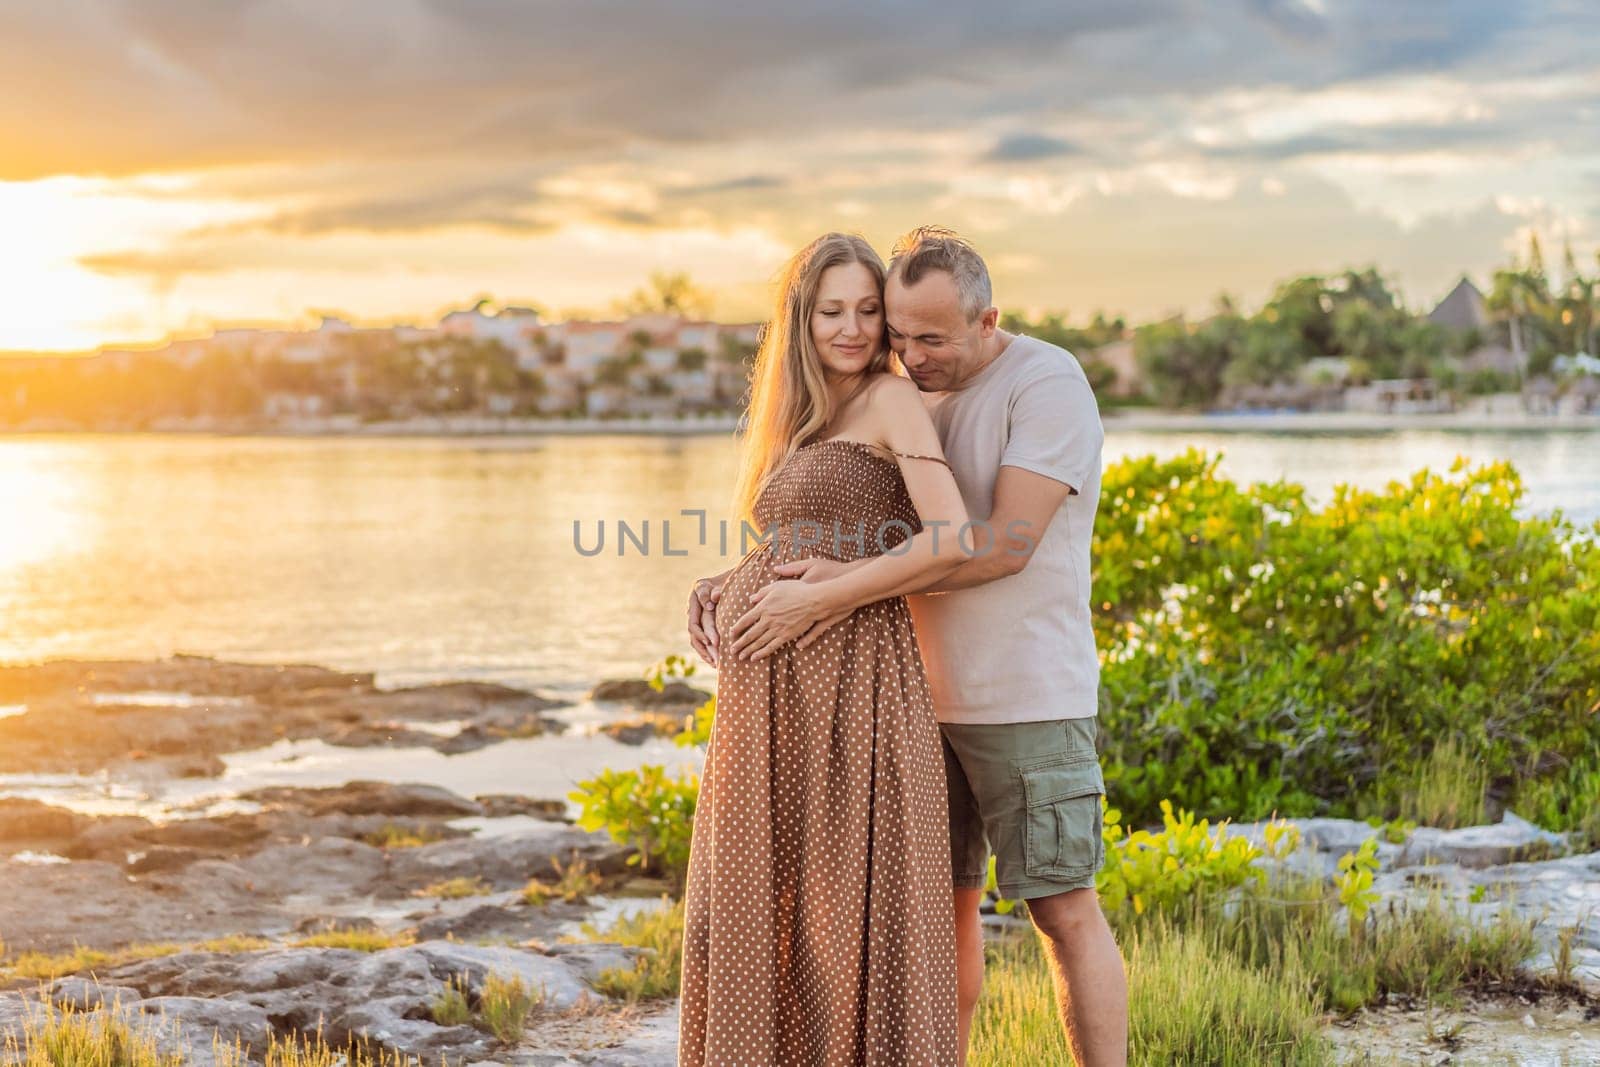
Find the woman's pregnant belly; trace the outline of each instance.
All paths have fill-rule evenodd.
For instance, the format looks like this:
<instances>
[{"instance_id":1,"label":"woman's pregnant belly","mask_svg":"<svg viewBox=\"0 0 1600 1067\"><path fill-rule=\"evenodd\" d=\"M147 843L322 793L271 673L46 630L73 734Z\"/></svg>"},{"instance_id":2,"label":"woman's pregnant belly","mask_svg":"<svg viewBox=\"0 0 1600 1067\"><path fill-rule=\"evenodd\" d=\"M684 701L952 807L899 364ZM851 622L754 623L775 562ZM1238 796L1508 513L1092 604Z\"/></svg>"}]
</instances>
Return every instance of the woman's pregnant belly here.
<instances>
[{"instance_id":1,"label":"woman's pregnant belly","mask_svg":"<svg viewBox=\"0 0 1600 1067\"><path fill-rule=\"evenodd\" d=\"M718 670L719 684L734 675L753 670L765 675L772 659L777 657L823 655L822 647L815 644L800 650L792 640L780 646L765 660L738 660L728 653L735 639L733 632L735 625L751 608L751 598L756 591L773 582L797 580L778 575L773 568L779 563L810 556L828 558L825 553L814 549L798 551L783 545L778 550L758 550L739 564L726 580L715 613L720 664ZM896 597L858 607L847 617L833 624L827 635L837 638L868 639L874 629L893 630L901 620L910 627L910 613L904 597Z\"/></svg>"}]
</instances>

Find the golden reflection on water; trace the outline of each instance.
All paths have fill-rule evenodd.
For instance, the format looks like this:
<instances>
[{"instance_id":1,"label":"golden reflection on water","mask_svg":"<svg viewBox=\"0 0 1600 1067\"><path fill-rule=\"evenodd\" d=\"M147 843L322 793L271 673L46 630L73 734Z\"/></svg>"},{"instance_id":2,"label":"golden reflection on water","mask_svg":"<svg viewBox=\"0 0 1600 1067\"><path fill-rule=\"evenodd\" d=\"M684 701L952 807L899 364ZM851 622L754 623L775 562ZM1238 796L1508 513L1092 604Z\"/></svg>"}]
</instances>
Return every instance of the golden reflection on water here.
<instances>
[{"instance_id":1,"label":"golden reflection on water","mask_svg":"<svg viewBox=\"0 0 1600 1067\"><path fill-rule=\"evenodd\" d=\"M50 449L38 445L11 443L0 449L0 582L16 571L54 555L68 554L82 550L86 525L78 501L82 488L65 468L54 462Z\"/></svg>"}]
</instances>

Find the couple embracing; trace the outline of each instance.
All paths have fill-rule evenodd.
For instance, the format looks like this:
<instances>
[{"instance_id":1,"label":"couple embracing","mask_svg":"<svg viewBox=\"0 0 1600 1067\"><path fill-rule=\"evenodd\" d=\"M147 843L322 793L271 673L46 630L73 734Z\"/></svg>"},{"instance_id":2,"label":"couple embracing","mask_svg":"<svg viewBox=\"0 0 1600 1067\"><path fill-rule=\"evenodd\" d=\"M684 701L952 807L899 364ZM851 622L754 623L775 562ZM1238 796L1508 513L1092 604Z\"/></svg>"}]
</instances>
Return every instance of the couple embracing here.
<instances>
[{"instance_id":1,"label":"couple embracing","mask_svg":"<svg viewBox=\"0 0 1600 1067\"><path fill-rule=\"evenodd\" d=\"M689 604L689 640L719 671L716 714L694 824L687 886L679 1067L902 1065L945 1067L964 1063L985 964L979 910L992 852L1002 896L1022 900L1042 939L1072 1051L1080 1067L1125 1064L1128 998L1121 956L1097 902L1103 784L1096 748L1098 665L1090 619L1090 544L1100 482L1103 429L1084 371L1065 349L999 329L986 264L966 240L930 226L902 237L888 266L859 236L825 234L792 259L753 370L735 511L767 538L726 573L697 582Z\"/></svg>"}]
</instances>

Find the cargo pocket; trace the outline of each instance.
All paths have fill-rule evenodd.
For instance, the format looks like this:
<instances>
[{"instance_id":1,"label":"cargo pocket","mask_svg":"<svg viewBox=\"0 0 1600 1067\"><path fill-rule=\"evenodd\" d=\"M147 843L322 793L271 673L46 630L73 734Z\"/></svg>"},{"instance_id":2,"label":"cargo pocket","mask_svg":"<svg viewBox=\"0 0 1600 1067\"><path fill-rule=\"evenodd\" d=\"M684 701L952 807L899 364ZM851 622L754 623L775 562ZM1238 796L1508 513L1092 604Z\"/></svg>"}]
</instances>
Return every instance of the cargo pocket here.
<instances>
[{"instance_id":1,"label":"cargo pocket","mask_svg":"<svg viewBox=\"0 0 1600 1067\"><path fill-rule=\"evenodd\" d=\"M1035 878L1081 878L1097 870L1103 858L1102 817L1103 775L1097 759L1055 757L1043 762L1026 761L1016 764L1025 789L1024 865L1027 876Z\"/></svg>"}]
</instances>

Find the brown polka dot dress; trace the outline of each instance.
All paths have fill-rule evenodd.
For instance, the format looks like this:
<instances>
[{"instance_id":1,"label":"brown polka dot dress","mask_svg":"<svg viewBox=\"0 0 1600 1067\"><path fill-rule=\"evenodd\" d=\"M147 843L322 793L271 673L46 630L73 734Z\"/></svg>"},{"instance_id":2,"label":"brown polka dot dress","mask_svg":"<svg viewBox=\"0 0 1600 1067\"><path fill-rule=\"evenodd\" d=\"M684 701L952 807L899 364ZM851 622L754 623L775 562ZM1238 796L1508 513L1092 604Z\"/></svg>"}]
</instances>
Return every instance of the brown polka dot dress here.
<instances>
[{"instance_id":1,"label":"brown polka dot dress","mask_svg":"<svg viewBox=\"0 0 1600 1067\"><path fill-rule=\"evenodd\" d=\"M948 815L941 742L906 600L897 597L861 607L803 651L788 643L763 660L722 660L716 711L695 818L687 885L679 1067L769 1067L773 1065L940 1067L957 1063L957 1003ZM716 615L724 628L744 614L753 591L777 579L773 565L814 555L847 561L891 549L922 528L895 461L865 443L833 439L802 447L769 483L755 507L756 525L776 533L769 546L757 546L729 576Z\"/></svg>"}]
</instances>

